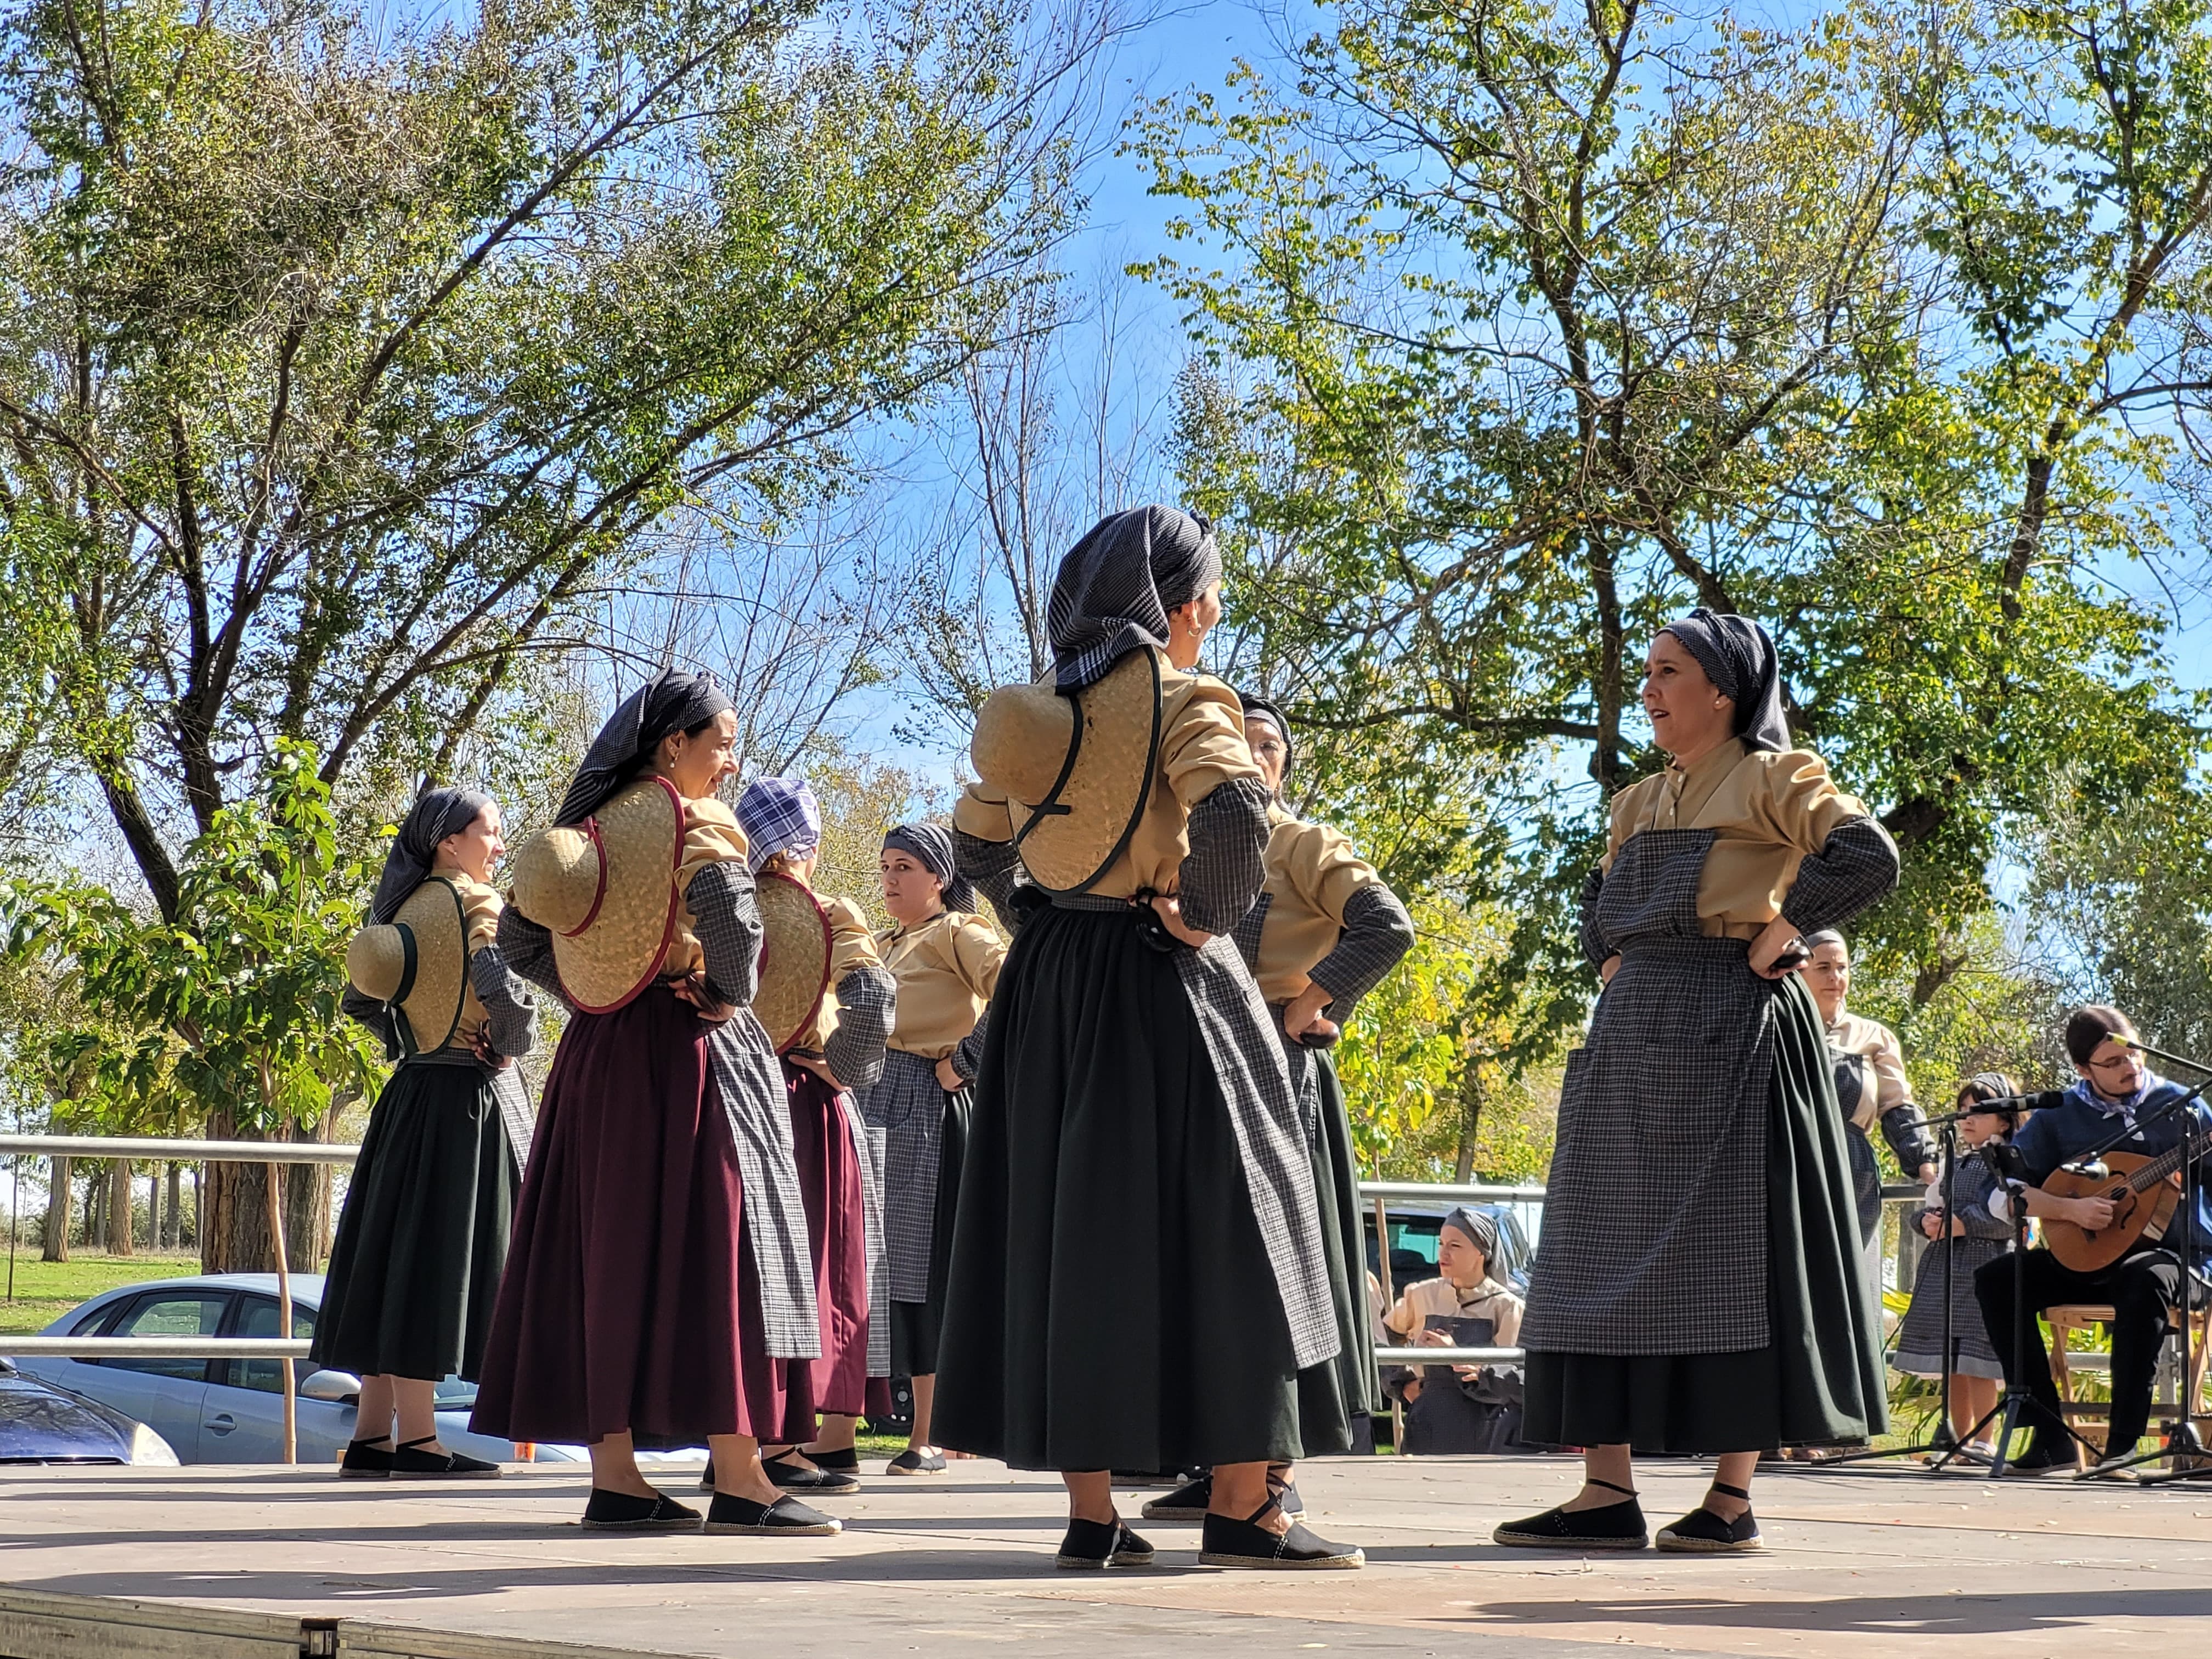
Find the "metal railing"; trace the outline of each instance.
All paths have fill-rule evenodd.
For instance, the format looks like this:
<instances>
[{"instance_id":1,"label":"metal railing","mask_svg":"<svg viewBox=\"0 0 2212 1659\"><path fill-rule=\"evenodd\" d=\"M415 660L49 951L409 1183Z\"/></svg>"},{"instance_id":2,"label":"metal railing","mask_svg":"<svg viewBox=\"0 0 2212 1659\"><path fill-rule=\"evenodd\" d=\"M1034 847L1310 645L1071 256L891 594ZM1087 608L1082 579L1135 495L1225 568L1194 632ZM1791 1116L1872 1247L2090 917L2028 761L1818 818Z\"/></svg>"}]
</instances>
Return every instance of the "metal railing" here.
<instances>
[{"instance_id":1,"label":"metal railing","mask_svg":"<svg viewBox=\"0 0 2212 1659\"><path fill-rule=\"evenodd\" d=\"M230 1162L260 1164L349 1164L358 1161L360 1146L297 1141L222 1140L79 1136L0 1135L0 1153L46 1158L148 1160L183 1163Z\"/></svg>"}]
</instances>

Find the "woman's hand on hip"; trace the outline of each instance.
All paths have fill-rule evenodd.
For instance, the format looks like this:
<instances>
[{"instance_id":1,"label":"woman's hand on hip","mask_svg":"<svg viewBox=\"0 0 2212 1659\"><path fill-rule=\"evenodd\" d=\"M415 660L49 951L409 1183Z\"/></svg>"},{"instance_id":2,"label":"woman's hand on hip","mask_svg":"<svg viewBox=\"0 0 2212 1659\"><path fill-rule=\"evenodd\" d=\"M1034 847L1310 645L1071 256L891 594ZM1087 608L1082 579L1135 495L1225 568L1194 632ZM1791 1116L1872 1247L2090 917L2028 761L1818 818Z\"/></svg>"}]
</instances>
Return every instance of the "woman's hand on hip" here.
<instances>
[{"instance_id":1,"label":"woman's hand on hip","mask_svg":"<svg viewBox=\"0 0 2212 1659\"><path fill-rule=\"evenodd\" d=\"M1606 958L1599 969L1601 984L1609 984L1619 970L1621 963L1621 956L1617 952Z\"/></svg>"},{"instance_id":2,"label":"woman's hand on hip","mask_svg":"<svg viewBox=\"0 0 2212 1659\"><path fill-rule=\"evenodd\" d=\"M966 1086L967 1082L954 1067L951 1058L947 1056L938 1060L935 1065L935 1076L941 1089L947 1093L954 1093Z\"/></svg>"},{"instance_id":3,"label":"woman's hand on hip","mask_svg":"<svg viewBox=\"0 0 2212 1659\"><path fill-rule=\"evenodd\" d=\"M1310 982L1308 988L1285 1006L1282 1020L1285 1034L1295 1042L1310 1033L1326 1037L1336 1036L1339 1027L1323 1017L1322 1011L1332 1000L1328 992L1318 984Z\"/></svg>"},{"instance_id":4,"label":"woman's hand on hip","mask_svg":"<svg viewBox=\"0 0 2212 1659\"><path fill-rule=\"evenodd\" d=\"M1149 902L1171 935L1182 942L1195 949L1203 947L1212 940L1212 935L1191 929L1183 922L1178 900L1171 896L1156 896Z\"/></svg>"},{"instance_id":5,"label":"woman's hand on hip","mask_svg":"<svg viewBox=\"0 0 2212 1659\"><path fill-rule=\"evenodd\" d=\"M1802 941L1796 927L1784 917L1778 917L1763 929L1749 946L1748 963L1753 972L1766 979L1778 981L1796 970L1799 963L1793 961L1786 966L1777 965L1792 955L1802 956Z\"/></svg>"}]
</instances>

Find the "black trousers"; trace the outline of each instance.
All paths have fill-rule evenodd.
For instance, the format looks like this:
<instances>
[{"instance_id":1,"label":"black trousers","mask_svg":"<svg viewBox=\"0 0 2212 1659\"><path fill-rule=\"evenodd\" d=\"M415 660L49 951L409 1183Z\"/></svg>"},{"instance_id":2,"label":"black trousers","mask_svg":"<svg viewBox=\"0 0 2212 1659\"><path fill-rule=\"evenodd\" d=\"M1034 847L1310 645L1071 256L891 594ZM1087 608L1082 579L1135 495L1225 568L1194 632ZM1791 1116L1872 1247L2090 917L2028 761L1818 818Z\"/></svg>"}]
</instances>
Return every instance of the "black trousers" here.
<instances>
[{"instance_id":1,"label":"black trousers","mask_svg":"<svg viewBox=\"0 0 2212 1659\"><path fill-rule=\"evenodd\" d=\"M2181 1267L2176 1255L2161 1249L2143 1249L2096 1273L2081 1273L2065 1267L2048 1249L2028 1250L2021 1273L2029 1321L2025 1334L2026 1377L2014 1376L2014 1264L2010 1253L1990 1260L1974 1274L1974 1289L1990 1340L1996 1349L2010 1386L2024 1387L2041 1409L2029 1415L2038 1449L2057 1452L2065 1449L2059 1401L2042 1334L2033 1316L2056 1304L2110 1304L2113 1310L2108 1451L2112 1455L2130 1453L2148 1426L2157 1354L2167 1332L2167 1310L2180 1293Z\"/></svg>"}]
</instances>

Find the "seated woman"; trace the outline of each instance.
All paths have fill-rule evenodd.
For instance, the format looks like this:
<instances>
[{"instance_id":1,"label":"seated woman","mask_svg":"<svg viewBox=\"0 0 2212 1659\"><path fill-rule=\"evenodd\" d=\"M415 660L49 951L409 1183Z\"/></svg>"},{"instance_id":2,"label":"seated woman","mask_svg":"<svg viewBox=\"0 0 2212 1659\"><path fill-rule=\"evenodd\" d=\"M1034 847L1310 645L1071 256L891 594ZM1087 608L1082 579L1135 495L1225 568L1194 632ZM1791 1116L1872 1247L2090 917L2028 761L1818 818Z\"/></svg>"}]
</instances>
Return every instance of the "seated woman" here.
<instances>
[{"instance_id":1,"label":"seated woman","mask_svg":"<svg viewBox=\"0 0 2212 1659\"><path fill-rule=\"evenodd\" d=\"M1523 1304L1511 1291L1488 1276L1487 1268L1498 1243L1496 1223L1486 1214L1461 1206L1447 1215L1438 1237L1438 1278L1413 1284L1382 1319L1387 1330L1416 1346L1480 1347L1517 1346ZM1402 1452L1412 1455L1507 1452L1520 1440L1522 1389L1520 1367L1451 1364L1401 1370L1387 1385L1405 1406Z\"/></svg>"},{"instance_id":2,"label":"seated woman","mask_svg":"<svg viewBox=\"0 0 2212 1659\"><path fill-rule=\"evenodd\" d=\"M2005 1106L1974 1113L1978 1103L2019 1095L2018 1083L2001 1073L1982 1073L1960 1089L1954 1109L1973 1113L1957 1125L1962 1152L1949 1180L1950 1213L1946 1225L1942 1182L1931 1185L1928 1200L1905 1219L1932 1242L1921 1256L1911 1304L1889 1363L1900 1372L1929 1378L1951 1374L1950 1419L1954 1435L1963 1442L1969 1430L1984 1424L1996 1406L2002 1371L2001 1358L1988 1334L1974 1291L1974 1273L1982 1265L2005 1254L2010 1228L1989 1206L1997 1182L1984 1158L1972 1154L1989 1142L2004 1139L2019 1126L2021 1113ZM1970 1452L1994 1458L1996 1447L1985 1438L1967 1444ZM1946 1298L1950 1305L1947 1354Z\"/></svg>"}]
</instances>

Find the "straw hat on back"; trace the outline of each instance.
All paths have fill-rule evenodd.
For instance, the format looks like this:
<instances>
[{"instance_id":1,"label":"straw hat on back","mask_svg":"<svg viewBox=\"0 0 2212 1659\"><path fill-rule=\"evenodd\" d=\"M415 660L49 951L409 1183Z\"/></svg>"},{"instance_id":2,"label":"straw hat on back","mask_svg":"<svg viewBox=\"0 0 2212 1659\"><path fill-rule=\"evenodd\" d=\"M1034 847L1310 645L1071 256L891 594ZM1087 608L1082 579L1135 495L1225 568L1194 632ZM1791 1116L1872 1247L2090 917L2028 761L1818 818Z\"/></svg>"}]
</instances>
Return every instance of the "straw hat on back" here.
<instances>
[{"instance_id":1,"label":"straw hat on back","mask_svg":"<svg viewBox=\"0 0 2212 1659\"><path fill-rule=\"evenodd\" d=\"M1161 655L1157 647L1145 647L1127 653L1098 679L1070 694L1049 682L1004 688L990 696L979 713L970 751L979 778L1006 793L1023 863L1038 885L1055 893L1081 893L1103 877L1127 846L1146 805L1158 757L1163 714Z\"/></svg>"},{"instance_id":2,"label":"straw hat on back","mask_svg":"<svg viewBox=\"0 0 2212 1659\"><path fill-rule=\"evenodd\" d=\"M665 778L650 775L628 786L580 823L548 829L525 844L514 859L513 900L525 916L550 931L556 969L569 1000L582 1012L605 1013L624 1006L652 982L675 930L680 901L675 878L683 851L684 807L676 788Z\"/></svg>"},{"instance_id":3,"label":"straw hat on back","mask_svg":"<svg viewBox=\"0 0 2212 1659\"><path fill-rule=\"evenodd\" d=\"M753 1011L780 1054L787 1052L809 1023L829 986L832 967L833 936L830 916L809 887L787 875L773 872L757 878L757 902L763 929L763 944Z\"/></svg>"},{"instance_id":4,"label":"straw hat on back","mask_svg":"<svg viewBox=\"0 0 2212 1659\"><path fill-rule=\"evenodd\" d=\"M365 927L349 944L346 955L347 976L356 990L392 1010L402 1054L432 1053L448 1046L459 1027L467 987L468 951L463 904L455 884L441 876L423 879L396 909L390 922Z\"/></svg>"}]
</instances>

